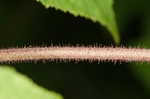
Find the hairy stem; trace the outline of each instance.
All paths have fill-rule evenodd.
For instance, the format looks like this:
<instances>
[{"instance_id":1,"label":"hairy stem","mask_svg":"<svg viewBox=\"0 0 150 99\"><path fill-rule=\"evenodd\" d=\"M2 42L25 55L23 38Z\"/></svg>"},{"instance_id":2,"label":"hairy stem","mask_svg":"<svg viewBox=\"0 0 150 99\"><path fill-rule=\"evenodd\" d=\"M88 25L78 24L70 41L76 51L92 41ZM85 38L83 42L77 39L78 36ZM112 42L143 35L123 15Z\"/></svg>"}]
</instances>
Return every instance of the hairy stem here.
<instances>
[{"instance_id":1,"label":"hairy stem","mask_svg":"<svg viewBox=\"0 0 150 99\"><path fill-rule=\"evenodd\" d=\"M95 61L110 61L114 62L118 61L127 62L150 62L150 49L131 48L120 48L102 47L72 47L66 46L62 47L53 46L49 47L41 47L23 48L0 49L0 63L15 62L35 61L44 60L49 60L51 61L56 60L60 60L64 61L68 60L79 61L87 60L92 62Z\"/></svg>"}]
</instances>

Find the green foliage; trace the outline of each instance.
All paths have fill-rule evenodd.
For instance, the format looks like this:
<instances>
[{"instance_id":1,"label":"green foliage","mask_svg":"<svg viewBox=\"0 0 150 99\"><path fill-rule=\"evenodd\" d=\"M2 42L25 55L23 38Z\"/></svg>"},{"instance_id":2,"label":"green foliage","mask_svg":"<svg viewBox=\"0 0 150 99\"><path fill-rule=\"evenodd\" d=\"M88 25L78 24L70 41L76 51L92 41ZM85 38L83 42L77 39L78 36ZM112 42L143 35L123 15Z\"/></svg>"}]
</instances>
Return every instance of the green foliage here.
<instances>
[{"instance_id":1,"label":"green foliage","mask_svg":"<svg viewBox=\"0 0 150 99\"><path fill-rule=\"evenodd\" d=\"M60 95L53 92L49 92L49 91L45 89L40 87L33 83L33 81L22 75L16 72L13 68L7 67L0 67L0 99L62 99L62 95L61 97Z\"/></svg>"},{"instance_id":2,"label":"green foliage","mask_svg":"<svg viewBox=\"0 0 150 99\"><path fill-rule=\"evenodd\" d=\"M55 7L56 9L60 9L64 11L64 12L68 12L67 11L75 15L75 16L79 16L78 15L86 17L92 19L93 21L97 21L101 23L102 25L106 26L111 33L114 38L114 39L118 44L120 41L120 39L116 23L115 18L114 12L113 9L113 0L36 0L39 1L48 8L49 7Z\"/></svg>"},{"instance_id":3,"label":"green foliage","mask_svg":"<svg viewBox=\"0 0 150 99\"><path fill-rule=\"evenodd\" d=\"M122 31L127 31L124 33L128 33L127 38L128 36L128 40L126 41L125 41L128 45L128 46L144 48L150 48L150 20L149 5L150 1L148 0L128 0L124 1L119 1L115 3L118 3L118 7L116 9L117 11L115 12L120 13L118 17L120 18L119 23L120 21L120 26ZM148 63L139 63L133 64L133 63L129 65L129 67L132 71L134 75L134 77L143 85L141 86L148 90L147 91L149 94L150 92L150 81L149 77L150 73L150 64ZM130 37L130 35L133 35L133 37Z\"/></svg>"},{"instance_id":4,"label":"green foliage","mask_svg":"<svg viewBox=\"0 0 150 99\"><path fill-rule=\"evenodd\" d=\"M43 86L51 90L60 90L60 93L65 93L65 97L73 99L104 99L108 98L121 99L143 99L149 95L150 91L150 81L149 77L150 73L150 68L149 64L126 64L122 63L121 65L114 66L110 63L88 64L89 63L81 64L36 64L33 63L29 64L23 64L13 65L21 72L27 75L30 75L31 78L38 82L38 84ZM92 44L98 43L105 44L111 43L106 41L102 42L103 38L96 33L102 31L91 27L96 27L93 23L89 25L90 22L84 20L84 22L80 20L80 18L75 19L75 17L69 16L65 16L61 13L52 9L46 10L42 7L40 3L36 3L35 0L15 0L11 1L5 0L0 0L0 26L1 27L0 32L1 34L0 39L0 43L1 47L12 47L21 46L21 47L35 44L34 39L39 40L39 46L43 45L50 45L51 42L42 42L41 40L54 40L53 44L57 45L61 43L61 44L65 44L61 40L69 40L69 44L72 45L71 39L76 40L80 40L76 43L81 43L83 45L89 45L90 40L96 41ZM122 41L125 41L120 44L130 46L133 45L135 47L139 46L145 48L150 48L150 20L149 9L150 0L115 0L115 5L114 5L119 26L121 32L123 36ZM116 27L115 17L113 9L113 0L38 0L47 7L54 7L58 9L72 13L76 16L78 15L86 17L99 22L103 25L107 27L112 34L116 41L119 41L118 31ZM49 92L42 88L35 85L32 81L21 75L21 80L19 80L19 83L14 83L13 79L20 79L20 74L16 73L15 69L10 68L0 67L0 99L15 99L19 98L22 99L26 98L31 99L36 99L45 97L47 99L47 96L59 95L52 92ZM143 91L143 86L149 89L149 91ZM33 94L36 90L38 94ZM73 2L71 5L69 1ZM80 41L81 40L85 40L85 42ZM83 30L83 26L86 27ZM75 41L73 44L77 42Z\"/></svg>"}]
</instances>

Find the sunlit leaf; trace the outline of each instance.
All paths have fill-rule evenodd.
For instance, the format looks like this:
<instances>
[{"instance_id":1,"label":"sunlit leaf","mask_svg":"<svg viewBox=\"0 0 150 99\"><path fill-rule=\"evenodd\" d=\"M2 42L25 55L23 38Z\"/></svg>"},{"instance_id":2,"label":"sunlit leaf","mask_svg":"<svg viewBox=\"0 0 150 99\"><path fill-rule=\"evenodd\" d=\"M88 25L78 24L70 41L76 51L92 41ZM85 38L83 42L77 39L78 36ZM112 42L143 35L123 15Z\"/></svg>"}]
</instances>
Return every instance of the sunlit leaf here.
<instances>
[{"instance_id":1,"label":"sunlit leaf","mask_svg":"<svg viewBox=\"0 0 150 99\"><path fill-rule=\"evenodd\" d=\"M113 9L113 0L36 0L39 1L48 8L49 7L55 7L56 9L60 9L64 11L65 12L69 12L76 16L81 15L79 16L84 16L84 17L92 19L93 21L97 21L101 23L103 25L107 27L107 28L111 33L114 39L117 43L120 42L120 39L116 23L115 19L115 15Z\"/></svg>"},{"instance_id":2,"label":"sunlit leaf","mask_svg":"<svg viewBox=\"0 0 150 99\"><path fill-rule=\"evenodd\" d=\"M35 83L34 84L32 80L22 75L15 71L15 69L7 67L0 67L0 99L62 99L62 96L54 92L51 92L43 88L38 86Z\"/></svg>"}]
</instances>

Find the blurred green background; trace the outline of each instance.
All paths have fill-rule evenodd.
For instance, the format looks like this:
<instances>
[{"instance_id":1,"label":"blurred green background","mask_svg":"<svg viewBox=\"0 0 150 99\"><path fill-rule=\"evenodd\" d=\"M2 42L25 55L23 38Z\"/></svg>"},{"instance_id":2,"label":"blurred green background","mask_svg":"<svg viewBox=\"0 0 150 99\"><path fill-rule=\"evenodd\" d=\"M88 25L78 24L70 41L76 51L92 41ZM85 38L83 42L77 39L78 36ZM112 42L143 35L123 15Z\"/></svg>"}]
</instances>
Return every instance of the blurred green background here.
<instances>
[{"instance_id":1,"label":"blurred green background","mask_svg":"<svg viewBox=\"0 0 150 99\"><path fill-rule=\"evenodd\" d=\"M115 63L102 63L104 62L96 63L98 62L92 63L83 62L77 63L55 63L47 62L43 64L39 62L35 64L31 62L27 63L13 64L14 67L20 72L26 75L34 80L38 84L50 90L53 90L62 94L65 99L121 99L137 99L150 98L150 79L149 81L150 69L149 64L143 64ZM80 17L75 17L68 13L63 13L62 11L56 10L53 8L45 9L44 6L34 0L16 0L10 1L4 0L0 0L0 48L20 47L27 46L50 46L51 44L56 45L77 45L77 44L86 46L91 45L111 46L115 44L109 32L103 27L99 23L95 23L88 19ZM150 0L115 0L115 4L114 7L118 24L120 31L122 40L120 45L130 47L136 47L138 46L148 48L150 47L150 42L149 38L150 34L150 14L149 12L150 8L149 3L150 5Z\"/></svg>"}]
</instances>

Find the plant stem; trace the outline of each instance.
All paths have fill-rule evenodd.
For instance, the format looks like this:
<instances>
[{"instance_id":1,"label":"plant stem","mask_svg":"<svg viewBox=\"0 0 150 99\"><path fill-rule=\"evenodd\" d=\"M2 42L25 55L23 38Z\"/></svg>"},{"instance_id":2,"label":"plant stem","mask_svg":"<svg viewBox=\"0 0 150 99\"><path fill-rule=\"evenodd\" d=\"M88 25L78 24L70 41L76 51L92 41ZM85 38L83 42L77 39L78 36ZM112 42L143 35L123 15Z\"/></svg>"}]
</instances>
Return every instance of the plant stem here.
<instances>
[{"instance_id":1,"label":"plant stem","mask_svg":"<svg viewBox=\"0 0 150 99\"><path fill-rule=\"evenodd\" d=\"M80 61L87 60L92 62L95 61L110 61L114 62L118 61L125 62L150 62L150 49L131 48L120 48L102 47L72 47L66 46L62 47L52 46L50 47L41 47L23 48L0 49L0 63L19 62L31 61L48 60L52 61L54 60L58 60L67 61L65 60Z\"/></svg>"}]
</instances>

